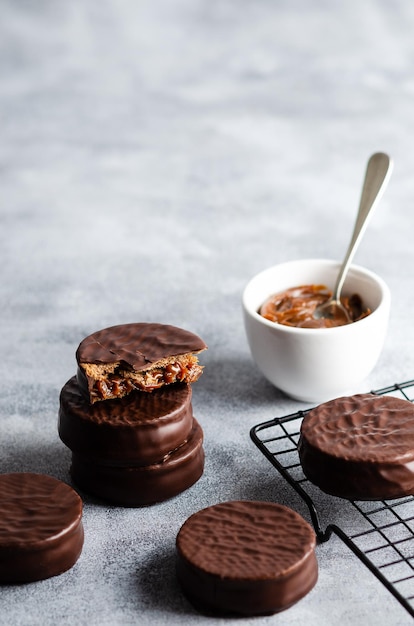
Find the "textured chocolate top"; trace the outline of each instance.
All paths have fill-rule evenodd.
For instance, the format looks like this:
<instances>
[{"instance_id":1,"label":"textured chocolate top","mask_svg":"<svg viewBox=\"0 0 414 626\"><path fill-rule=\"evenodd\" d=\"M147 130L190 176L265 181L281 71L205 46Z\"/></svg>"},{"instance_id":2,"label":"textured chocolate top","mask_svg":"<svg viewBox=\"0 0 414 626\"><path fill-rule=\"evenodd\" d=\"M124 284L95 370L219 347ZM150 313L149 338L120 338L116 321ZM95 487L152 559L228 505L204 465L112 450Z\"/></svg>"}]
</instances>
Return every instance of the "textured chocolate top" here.
<instances>
[{"instance_id":1,"label":"textured chocolate top","mask_svg":"<svg viewBox=\"0 0 414 626\"><path fill-rule=\"evenodd\" d=\"M132 323L114 326L96 332L85 338L80 344L76 352L77 363L88 363L99 364L123 362L137 371L147 368L151 364L163 358L189 353L195 353L204 350L207 346L201 338L190 332L174 326L157 323Z\"/></svg>"},{"instance_id":2,"label":"textured chocolate top","mask_svg":"<svg viewBox=\"0 0 414 626\"><path fill-rule=\"evenodd\" d=\"M145 394L139 391L133 392L126 397L114 400L108 400L103 403L98 403L91 405L86 401L78 385L76 377L72 377L62 388L60 396L61 405L64 410L76 415L86 421L104 426L137 428L148 425L151 421L156 426L161 427L163 421L179 419L181 414L191 407L192 390L190 384L180 383L160 388L149 394Z\"/></svg>"},{"instance_id":3,"label":"textured chocolate top","mask_svg":"<svg viewBox=\"0 0 414 626\"><path fill-rule=\"evenodd\" d=\"M0 474L0 583L27 583L55 576L67 570L75 564L82 550L84 538L82 519L82 502L80 496L68 485L50 476L29 473Z\"/></svg>"},{"instance_id":4,"label":"textured chocolate top","mask_svg":"<svg viewBox=\"0 0 414 626\"><path fill-rule=\"evenodd\" d=\"M322 404L309 412L302 421L301 434L308 444L333 457L353 461L363 461L377 463L401 461L414 461L414 405L408 401L390 396L379 396L372 394L359 394L352 396L338 398Z\"/></svg>"},{"instance_id":5,"label":"textured chocolate top","mask_svg":"<svg viewBox=\"0 0 414 626\"><path fill-rule=\"evenodd\" d=\"M271 503L251 501L232 501L211 506L192 515L181 528L177 537L177 549L185 559L203 571L223 578L242 580L272 580L290 575L313 552L316 541L314 532L308 523L297 513L282 505Z\"/></svg>"},{"instance_id":6,"label":"textured chocolate top","mask_svg":"<svg viewBox=\"0 0 414 626\"><path fill-rule=\"evenodd\" d=\"M339 398L323 404L309 412L303 420L298 445L298 451L304 473L309 480L329 494L353 500L382 500L390 498L397 498L414 493L414 405L409 401L389 396L379 396L372 394L360 394L352 396Z\"/></svg>"},{"instance_id":7,"label":"textured chocolate top","mask_svg":"<svg viewBox=\"0 0 414 626\"><path fill-rule=\"evenodd\" d=\"M0 556L4 549L14 548L31 550L36 549L76 527L79 523L82 515L82 501L78 494L68 485L50 476L30 473L13 473L0 475Z\"/></svg>"},{"instance_id":8,"label":"textured chocolate top","mask_svg":"<svg viewBox=\"0 0 414 626\"><path fill-rule=\"evenodd\" d=\"M60 438L72 451L94 457L102 462L109 461L119 464L131 462L144 465L148 463L160 461L163 456L183 443L191 431L193 419L191 400L192 394L191 384L179 383L160 388L149 394L136 391L121 399L109 400L91 405L84 397L77 382L76 377L72 377L64 386L61 391L58 429Z\"/></svg>"}]
</instances>

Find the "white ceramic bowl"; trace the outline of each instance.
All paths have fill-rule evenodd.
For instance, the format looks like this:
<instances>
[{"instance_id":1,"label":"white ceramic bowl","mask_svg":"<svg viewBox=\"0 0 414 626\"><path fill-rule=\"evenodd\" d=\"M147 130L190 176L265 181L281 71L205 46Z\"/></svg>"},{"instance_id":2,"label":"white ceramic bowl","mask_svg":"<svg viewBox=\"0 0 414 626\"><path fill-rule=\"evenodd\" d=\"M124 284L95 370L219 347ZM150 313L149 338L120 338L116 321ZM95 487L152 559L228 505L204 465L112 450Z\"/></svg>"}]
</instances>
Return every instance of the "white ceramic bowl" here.
<instances>
[{"instance_id":1,"label":"white ceramic bowl","mask_svg":"<svg viewBox=\"0 0 414 626\"><path fill-rule=\"evenodd\" d=\"M318 403L343 395L353 393L374 368L382 350L387 331L391 298L389 289L382 279L372 272L359 266L351 265L342 290L343 295L358 293L372 313L365 318L345 326L318 329L289 327L269 321L258 313L259 306L271 295L288 288L306 284L323 284L332 289L341 263L320 259L307 259L287 262L268 268L252 278L245 288L242 299L245 329L252 356L259 369L270 382L288 395L300 401Z\"/></svg>"}]
</instances>

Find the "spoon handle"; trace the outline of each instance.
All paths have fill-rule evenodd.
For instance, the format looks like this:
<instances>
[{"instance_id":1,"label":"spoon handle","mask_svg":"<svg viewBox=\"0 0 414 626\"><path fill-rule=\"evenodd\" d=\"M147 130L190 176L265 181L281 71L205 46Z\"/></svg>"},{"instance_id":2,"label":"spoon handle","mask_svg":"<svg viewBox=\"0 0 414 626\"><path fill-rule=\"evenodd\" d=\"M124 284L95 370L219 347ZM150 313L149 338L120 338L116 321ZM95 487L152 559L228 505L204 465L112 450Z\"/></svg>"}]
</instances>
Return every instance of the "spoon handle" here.
<instances>
[{"instance_id":1,"label":"spoon handle","mask_svg":"<svg viewBox=\"0 0 414 626\"><path fill-rule=\"evenodd\" d=\"M392 171L393 163L390 157L383 153L375 153L370 158L367 165L361 196L359 208L352 237L345 257L339 272L333 292L333 298L338 301L347 271L368 223L369 219L373 212L386 187Z\"/></svg>"}]
</instances>

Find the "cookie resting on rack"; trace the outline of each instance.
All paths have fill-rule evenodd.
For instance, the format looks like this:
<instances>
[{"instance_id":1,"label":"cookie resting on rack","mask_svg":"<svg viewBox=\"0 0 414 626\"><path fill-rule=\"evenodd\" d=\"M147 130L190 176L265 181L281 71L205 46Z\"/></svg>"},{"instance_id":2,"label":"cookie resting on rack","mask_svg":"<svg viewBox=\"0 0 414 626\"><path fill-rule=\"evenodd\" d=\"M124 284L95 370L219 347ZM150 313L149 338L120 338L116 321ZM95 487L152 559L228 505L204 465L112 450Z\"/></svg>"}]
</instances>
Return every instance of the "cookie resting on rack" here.
<instances>
[{"instance_id":1,"label":"cookie resting on rack","mask_svg":"<svg viewBox=\"0 0 414 626\"><path fill-rule=\"evenodd\" d=\"M414 494L414 406L410 401L391 396L368 393L342 397L323 403L306 414L302 422L298 447L300 460L305 476L313 483L326 493L351 500L381 500L401 497Z\"/></svg>"}]
</instances>

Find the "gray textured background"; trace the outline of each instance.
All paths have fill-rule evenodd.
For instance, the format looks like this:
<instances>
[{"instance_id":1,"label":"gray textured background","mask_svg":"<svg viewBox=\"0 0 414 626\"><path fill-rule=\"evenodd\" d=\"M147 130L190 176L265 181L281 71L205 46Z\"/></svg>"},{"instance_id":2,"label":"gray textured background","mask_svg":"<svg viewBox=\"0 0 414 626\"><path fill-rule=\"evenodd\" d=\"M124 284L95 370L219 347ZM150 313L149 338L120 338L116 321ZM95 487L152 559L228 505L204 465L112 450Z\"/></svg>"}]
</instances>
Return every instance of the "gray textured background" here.
<instances>
[{"instance_id":1,"label":"gray textured background","mask_svg":"<svg viewBox=\"0 0 414 626\"><path fill-rule=\"evenodd\" d=\"M243 330L240 301L243 286L254 273L282 260L310 257L341 258L350 238L367 157L376 150L388 151L396 161L392 180L355 260L380 274L392 288L393 304L388 337L379 364L361 390L370 390L414 377L412 311L414 304L412 268L414 129L414 5L405 1L251 0L73 0L69 2L0 0L0 265L1 269L0 400L0 471L39 471L69 482L70 453L58 439L56 427L59 389L75 372L75 350L82 337L107 325L135 321L157 321L175 324L199 333L210 347L202 358L206 373L194 387L194 410L205 432L206 467L203 478L189 491L170 501L145 509L113 508L85 497L84 520L86 535L83 554L74 568L58 578L0 590L0 623L8 626L29 625L223 624L234 620L207 619L197 614L181 596L174 577L174 540L179 527L192 512L216 502L240 497L281 501L307 515L301 503L251 443L248 429L259 422L303 408L267 384L252 365ZM241 624L293 626L374 624L401 625L409 623L408 614L337 538L317 548L321 574L316 588L296 606L274 617L239 620Z\"/></svg>"}]
</instances>

